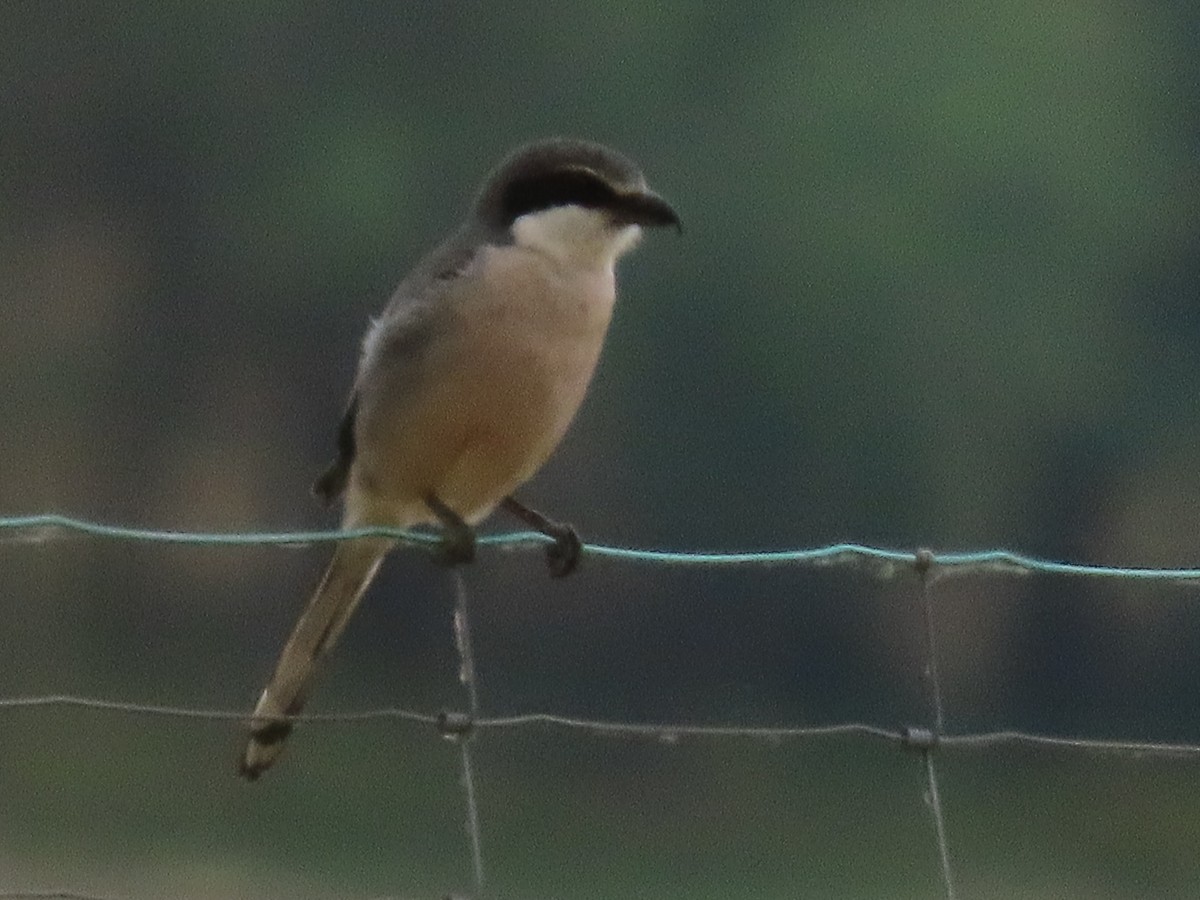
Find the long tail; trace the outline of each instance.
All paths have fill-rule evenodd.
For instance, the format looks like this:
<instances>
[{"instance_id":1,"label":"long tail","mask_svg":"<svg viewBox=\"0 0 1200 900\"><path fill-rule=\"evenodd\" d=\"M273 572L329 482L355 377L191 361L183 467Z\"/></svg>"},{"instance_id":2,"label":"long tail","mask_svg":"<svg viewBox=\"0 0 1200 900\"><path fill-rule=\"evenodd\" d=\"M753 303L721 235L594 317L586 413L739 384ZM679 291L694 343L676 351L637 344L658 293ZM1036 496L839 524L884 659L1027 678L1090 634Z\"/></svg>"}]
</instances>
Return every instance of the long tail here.
<instances>
[{"instance_id":1,"label":"long tail","mask_svg":"<svg viewBox=\"0 0 1200 900\"><path fill-rule=\"evenodd\" d=\"M392 542L385 539L365 538L339 543L321 581L293 630L279 658L273 675L258 701L251 724L251 733L240 763L240 774L253 781L277 759L293 726L285 717L299 713L304 706L318 663L336 642Z\"/></svg>"}]
</instances>

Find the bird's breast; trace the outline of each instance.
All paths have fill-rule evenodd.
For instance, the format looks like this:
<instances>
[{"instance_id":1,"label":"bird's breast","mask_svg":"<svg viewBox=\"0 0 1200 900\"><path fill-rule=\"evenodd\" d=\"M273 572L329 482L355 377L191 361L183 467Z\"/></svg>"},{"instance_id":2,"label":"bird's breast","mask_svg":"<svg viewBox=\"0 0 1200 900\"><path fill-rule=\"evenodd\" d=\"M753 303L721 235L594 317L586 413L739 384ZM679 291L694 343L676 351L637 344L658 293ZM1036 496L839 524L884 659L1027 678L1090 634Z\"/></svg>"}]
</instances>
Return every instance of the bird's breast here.
<instances>
[{"instance_id":1,"label":"bird's breast","mask_svg":"<svg viewBox=\"0 0 1200 900\"><path fill-rule=\"evenodd\" d=\"M447 297L435 336L428 340L415 381L380 380L390 386L361 422L359 479L389 517L410 525L427 513L423 498L432 492L471 523L478 521L538 470L560 441L583 400L601 350L613 309L615 288L612 266L563 268L537 253L512 247L485 249Z\"/></svg>"},{"instance_id":2,"label":"bird's breast","mask_svg":"<svg viewBox=\"0 0 1200 900\"><path fill-rule=\"evenodd\" d=\"M616 293L612 266L586 270L565 270L536 254L514 248L492 251L492 259L482 260L481 277L483 288L462 305L463 337L469 345L463 354L477 360L472 394L484 399L484 408L475 410L483 424L512 435L524 435L539 453L547 440L557 443L581 403L597 363L611 317Z\"/></svg>"}]
</instances>

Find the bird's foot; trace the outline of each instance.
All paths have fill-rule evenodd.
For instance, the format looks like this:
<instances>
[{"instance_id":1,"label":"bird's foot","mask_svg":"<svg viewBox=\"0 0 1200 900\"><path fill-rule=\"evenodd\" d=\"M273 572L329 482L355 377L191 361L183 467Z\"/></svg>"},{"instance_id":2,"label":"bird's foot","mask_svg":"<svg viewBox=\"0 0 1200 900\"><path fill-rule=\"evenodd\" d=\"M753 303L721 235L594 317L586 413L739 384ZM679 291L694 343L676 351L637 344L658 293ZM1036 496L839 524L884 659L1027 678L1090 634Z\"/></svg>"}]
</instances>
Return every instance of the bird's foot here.
<instances>
[{"instance_id":1,"label":"bird's foot","mask_svg":"<svg viewBox=\"0 0 1200 900\"><path fill-rule=\"evenodd\" d=\"M554 523L558 526L557 533L550 535L555 542L547 546L545 551L549 570L552 577L564 577L575 571L579 564L582 555L583 545L577 531L572 525L565 523Z\"/></svg>"},{"instance_id":2,"label":"bird's foot","mask_svg":"<svg viewBox=\"0 0 1200 900\"><path fill-rule=\"evenodd\" d=\"M539 532L553 539L554 543L547 546L545 551L549 571L552 577L558 578L567 576L576 570L582 556L583 544L575 528L569 524L555 521L528 507L510 495L502 501L503 508Z\"/></svg>"},{"instance_id":3,"label":"bird's foot","mask_svg":"<svg viewBox=\"0 0 1200 900\"><path fill-rule=\"evenodd\" d=\"M453 567L473 562L476 554L476 539L473 531L457 532L446 530L438 543L434 545L432 553L434 559L437 564L447 567Z\"/></svg>"},{"instance_id":4,"label":"bird's foot","mask_svg":"<svg viewBox=\"0 0 1200 900\"><path fill-rule=\"evenodd\" d=\"M474 562L476 552L476 536L474 530L461 517L434 495L430 494L425 500L426 504L437 517L443 528L441 540L433 547L432 556L438 564L450 567Z\"/></svg>"}]
</instances>

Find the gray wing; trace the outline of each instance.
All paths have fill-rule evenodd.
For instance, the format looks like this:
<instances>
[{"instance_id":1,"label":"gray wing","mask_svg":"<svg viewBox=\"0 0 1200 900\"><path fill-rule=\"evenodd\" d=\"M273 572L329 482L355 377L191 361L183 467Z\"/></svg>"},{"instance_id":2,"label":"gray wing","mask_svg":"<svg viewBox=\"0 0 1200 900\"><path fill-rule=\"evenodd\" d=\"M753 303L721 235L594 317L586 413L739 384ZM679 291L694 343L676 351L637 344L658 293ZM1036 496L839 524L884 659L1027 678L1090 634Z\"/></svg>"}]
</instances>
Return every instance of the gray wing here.
<instances>
[{"instance_id":1,"label":"gray wing","mask_svg":"<svg viewBox=\"0 0 1200 900\"><path fill-rule=\"evenodd\" d=\"M350 468L355 456L356 445L354 432L358 401L358 395L356 390L351 395L339 427L337 438L337 454L334 460L317 479L312 486L312 493L327 507L340 498L345 488Z\"/></svg>"},{"instance_id":2,"label":"gray wing","mask_svg":"<svg viewBox=\"0 0 1200 900\"><path fill-rule=\"evenodd\" d=\"M440 302L468 268L482 240L483 236L464 230L425 257L395 291L380 318L374 323L366 341L355 388L351 393L337 432L335 458L313 484L312 492L327 507L343 494L356 455L357 425L364 375L370 368L383 364L404 379L416 378L424 351L437 332L439 321L446 311Z\"/></svg>"}]
</instances>

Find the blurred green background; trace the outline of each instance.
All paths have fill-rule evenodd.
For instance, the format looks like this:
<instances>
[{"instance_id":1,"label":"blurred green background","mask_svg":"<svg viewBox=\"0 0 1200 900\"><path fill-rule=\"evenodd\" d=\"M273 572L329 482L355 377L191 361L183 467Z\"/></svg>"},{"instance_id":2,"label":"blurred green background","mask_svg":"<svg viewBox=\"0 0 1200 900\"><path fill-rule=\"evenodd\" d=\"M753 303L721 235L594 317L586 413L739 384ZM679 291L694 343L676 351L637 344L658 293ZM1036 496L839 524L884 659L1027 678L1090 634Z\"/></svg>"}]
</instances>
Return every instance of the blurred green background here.
<instances>
[{"instance_id":1,"label":"blurred green background","mask_svg":"<svg viewBox=\"0 0 1200 900\"><path fill-rule=\"evenodd\" d=\"M622 294L600 371L579 421L525 497L599 542L684 549L787 548L844 540L941 549L1008 548L1081 562L1194 567L1200 556L1200 20L1194 2L820 3L72 3L7 0L0 32L0 514L58 511L124 524L219 530L329 527L307 487L331 451L361 332L412 262L462 217L481 176L516 143L556 133L599 139L631 154L685 218L685 235L653 234L622 268ZM119 898L436 897L470 884L456 751L427 730L398 724L302 727L280 768L253 786L234 778L235 725L54 709L0 712L0 890L66 888ZM497 898L931 898L943 896L919 759L867 740L642 742L540 729L486 734L476 748L485 860ZM866 720L890 727L924 722L920 616L913 584L846 570L672 571L592 560L568 583L550 583L536 555L488 553L469 572L483 708L493 714L533 710L634 720L788 725ZM72 538L43 544L0 542L0 696L66 692L147 702L249 709L326 550L164 548ZM1200 742L1200 609L1193 589L993 574L937 585L948 727ZM1011 750L943 753L940 784L962 897L1189 897L1200 884L1200 797L1195 761ZM461 705L450 632L451 580L416 551L397 552L351 626L314 700L313 710Z\"/></svg>"}]
</instances>

